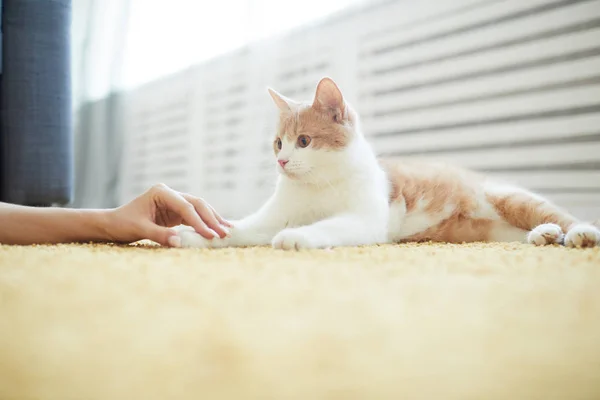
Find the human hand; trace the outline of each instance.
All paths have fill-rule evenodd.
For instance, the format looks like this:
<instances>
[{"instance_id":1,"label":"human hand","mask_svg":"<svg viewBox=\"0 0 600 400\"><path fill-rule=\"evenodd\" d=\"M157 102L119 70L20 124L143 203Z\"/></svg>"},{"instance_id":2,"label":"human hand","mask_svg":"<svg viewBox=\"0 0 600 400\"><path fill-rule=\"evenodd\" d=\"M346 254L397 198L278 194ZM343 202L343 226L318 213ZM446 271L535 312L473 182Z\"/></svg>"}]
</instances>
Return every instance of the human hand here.
<instances>
[{"instance_id":1,"label":"human hand","mask_svg":"<svg viewBox=\"0 0 600 400\"><path fill-rule=\"evenodd\" d=\"M110 211L109 236L116 242L132 242L144 239L148 239L165 246L181 247L181 240L177 235L176 231L170 228L181 224L190 226L204 238L209 239L226 237L229 233L228 228L233 225L221 217L212 206L202 199L185 193L178 192L163 184L157 184L130 202L120 207Z\"/></svg>"}]
</instances>

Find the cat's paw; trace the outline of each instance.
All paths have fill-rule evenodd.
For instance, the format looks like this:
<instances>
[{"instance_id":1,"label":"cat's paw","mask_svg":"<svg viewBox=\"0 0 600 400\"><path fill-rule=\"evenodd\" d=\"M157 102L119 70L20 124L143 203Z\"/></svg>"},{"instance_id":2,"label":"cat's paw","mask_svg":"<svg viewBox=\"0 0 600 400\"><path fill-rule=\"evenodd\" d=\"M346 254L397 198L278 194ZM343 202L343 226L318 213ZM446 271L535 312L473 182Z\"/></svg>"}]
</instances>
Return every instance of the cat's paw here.
<instances>
[{"instance_id":1,"label":"cat's paw","mask_svg":"<svg viewBox=\"0 0 600 400\"><path fill-rule=\"evenodd\" d=\"M572 228L568 231L565 237L565 246L574 248L577 247L594 247L600 245L600 230L592 225L586 224L578 224Z\"/></svg>"},{"instance_id":2,"label":"cat's paw","mask_svg":"<svg viewBox=\"0 0 600 400\"><path fill-rule=\"evenodd\" d=\"M294 250L318 248L321 247L314 237L309 231L301 229L285 229L277 234L272 241L272 248L286 250Z\"/></svg>"},{"instance_id":3,"label":"cat's paw","mask_svg":"<svg viewBox=\"0 0 600 400\"><path fill-rule=\"evenodd\" d=\"M527 243L532 244L539 246L555 244L559 244L563 242L564 235L560 225L549 223L539 225L529 232L527 236Z\"/></svg>"},{"instance_id":4,"label":"cat's paw","mask_svg":"<svg viewBox=\"0 0 600 400\"><path fill-rule=\"evenodd\" d=\"M179 237L181 247L186 248L211 248L211 241L203 237L199 234L192 228L187 226L182 226L177 228L176 227L177 235L178 239Z\"/></svg>"}]
</instances>

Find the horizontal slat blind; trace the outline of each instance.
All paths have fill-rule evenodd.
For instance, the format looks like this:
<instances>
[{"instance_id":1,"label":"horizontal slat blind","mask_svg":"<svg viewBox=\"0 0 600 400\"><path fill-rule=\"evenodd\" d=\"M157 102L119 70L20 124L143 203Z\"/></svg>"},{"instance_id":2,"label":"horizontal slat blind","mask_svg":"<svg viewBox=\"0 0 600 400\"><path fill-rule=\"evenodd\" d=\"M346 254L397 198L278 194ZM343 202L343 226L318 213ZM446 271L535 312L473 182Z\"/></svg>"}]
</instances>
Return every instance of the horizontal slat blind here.
<instances>
[{"instance_id":1,"label":"horizontal slat blind","mask_svg":"<svg viewBox=\"0 0 600 400\"><path fill-rule=\"evenodd\" d=\"M583 218L600 218L600 205L594 203L600 195L600 1L517 1L507 0L487 3L441 22L424 22L422 26L365 36L360 45L362 57L359 68L360 107L366 131L378 152L389 157L441 160L460 164L533 189L564 202Z\"/></svg>"},{"instance_id":2,"label":"horizontal slat blind","mask_svg":"<svg viewBox=\"0 0 600 400\"><path fill-rule=\"evenodd\" d=\"M204 196L227 216L238 217L256 209L272 191L275 174L272 144L277 112L266 90L267 85L296 100L311 100L317 81L327 75L334 78L361 115L366 134L380 155L399 158L420 158L452 161L542 192L584 218L600 218L600 0L456 0L449 2L425 0L417 2L397 1L375 1L306 28L247 47L128 94L126 121L127 143L124 153L123 197L130 197L158 179Z\"/></svg>"},{"instance_id":3,"label":"horizontal slat blind","mask_svg":"<svg viewBox=\"0 0 600 400\"><path fill-rule=\"evenodd\" d=\"M155 82L129 95L126 100L126 109L124 114L126 135L125 139L123 167L121 187L121 199L126 200L144 191L153 184L162 182L180 191L188 191L190 178L189 127L190 103L189 105L190 92L186 87L187 76L181 75Z\"/></svg>"}]
</instances>

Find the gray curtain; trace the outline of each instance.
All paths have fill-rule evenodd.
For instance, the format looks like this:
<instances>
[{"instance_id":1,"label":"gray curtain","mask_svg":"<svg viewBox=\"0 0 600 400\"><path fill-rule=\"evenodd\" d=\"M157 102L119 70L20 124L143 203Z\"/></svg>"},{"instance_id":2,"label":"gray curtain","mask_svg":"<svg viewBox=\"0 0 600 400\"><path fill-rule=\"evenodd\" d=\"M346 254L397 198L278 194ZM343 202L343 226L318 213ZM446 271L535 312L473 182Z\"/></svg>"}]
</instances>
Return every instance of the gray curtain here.
<instances>
[{"instance_id":1,"label":"gray curtain","mask_svg":"<svg viewBox=\"0 0 600 400\"><path fill-rule=\"evenodd\" d=\"M123 146L123 94L113 91L101 100L91 101L79 95L80 103L76 111L75 138L75 189L73 206L77 207L98 208L114 207L118 205L118 184L121 165L121 150ZM102 6L101 2L92 0L89 9L86 37L81 55L79 91L85 93L88 84L92 82L96 71L89 61L90 55L94 50L90 45L93 33L102 31L96 25L103 22L95 17L94 8ZM115 16L119 22L111 57L110 80L112 86L116 86L122 64L125 40L129 18L130 0L122 0L119 15Z\"/></svg>"},{"instance_id":2,"label":"gray curtain","mask_svg":"<svg viewBox=\"0 0 600 400\"><path fill-rule=\"evenodd\" d=\"M71 199L73 165L72 160L71 67L70 63L71 43L71 0L26 1L22 0L5 0L0 4L2 12L2 72L0 76L0 200L18 204L46 206L55 204L66 205Z\"/></svg>"}]
</instances>

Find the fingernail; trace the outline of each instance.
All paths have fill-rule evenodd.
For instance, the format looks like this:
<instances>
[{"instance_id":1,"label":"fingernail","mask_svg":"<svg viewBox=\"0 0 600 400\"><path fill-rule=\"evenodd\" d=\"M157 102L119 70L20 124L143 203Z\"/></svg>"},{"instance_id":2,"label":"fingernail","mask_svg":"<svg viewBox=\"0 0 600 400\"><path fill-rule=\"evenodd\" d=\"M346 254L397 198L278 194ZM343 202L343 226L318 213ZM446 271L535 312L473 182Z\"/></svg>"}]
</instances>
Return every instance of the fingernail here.
<instances>
[{"instance_id":1,"label":"fingernail","mask_svg":"<svg viewBox=\"0 0 600 400\"><path fill-rule=\"evenodd\" d=\"M226 226L233 227L233 223L229 221L224 219L223 221L228 225Z\"/></svg>"},{"instance_id":2,"label":"fingernail","mask_svg":"<svg viewBox=\"0 0 600 400\"><path fill-rule=\"evenodd\" d=\"M212 230L210 230L210 231L214 238L219 239L220 239L220 235L216 232Z\"/></svg>"},{"instance_id":3,"label":"fingernail","mask_svg":"<svg viewBox=\"0 0 600 400\"><path fill-rule=\"evenodd\" d=\"M181 238L177 236L170 236L168 239L168 243L171 247L175 247L177 248L181 247Z\"/></svg>"},{"instance_id":4,"label":"fingernail","mask_svg":"<svg viewBox=\"0 0 600 400\"><path fill-rule=\"evenodd\" d=\"M222 229L224 232L226 237L231 237L231 233L230 230L224 227L222 227Z\"/></svg>"}]
</instances>

